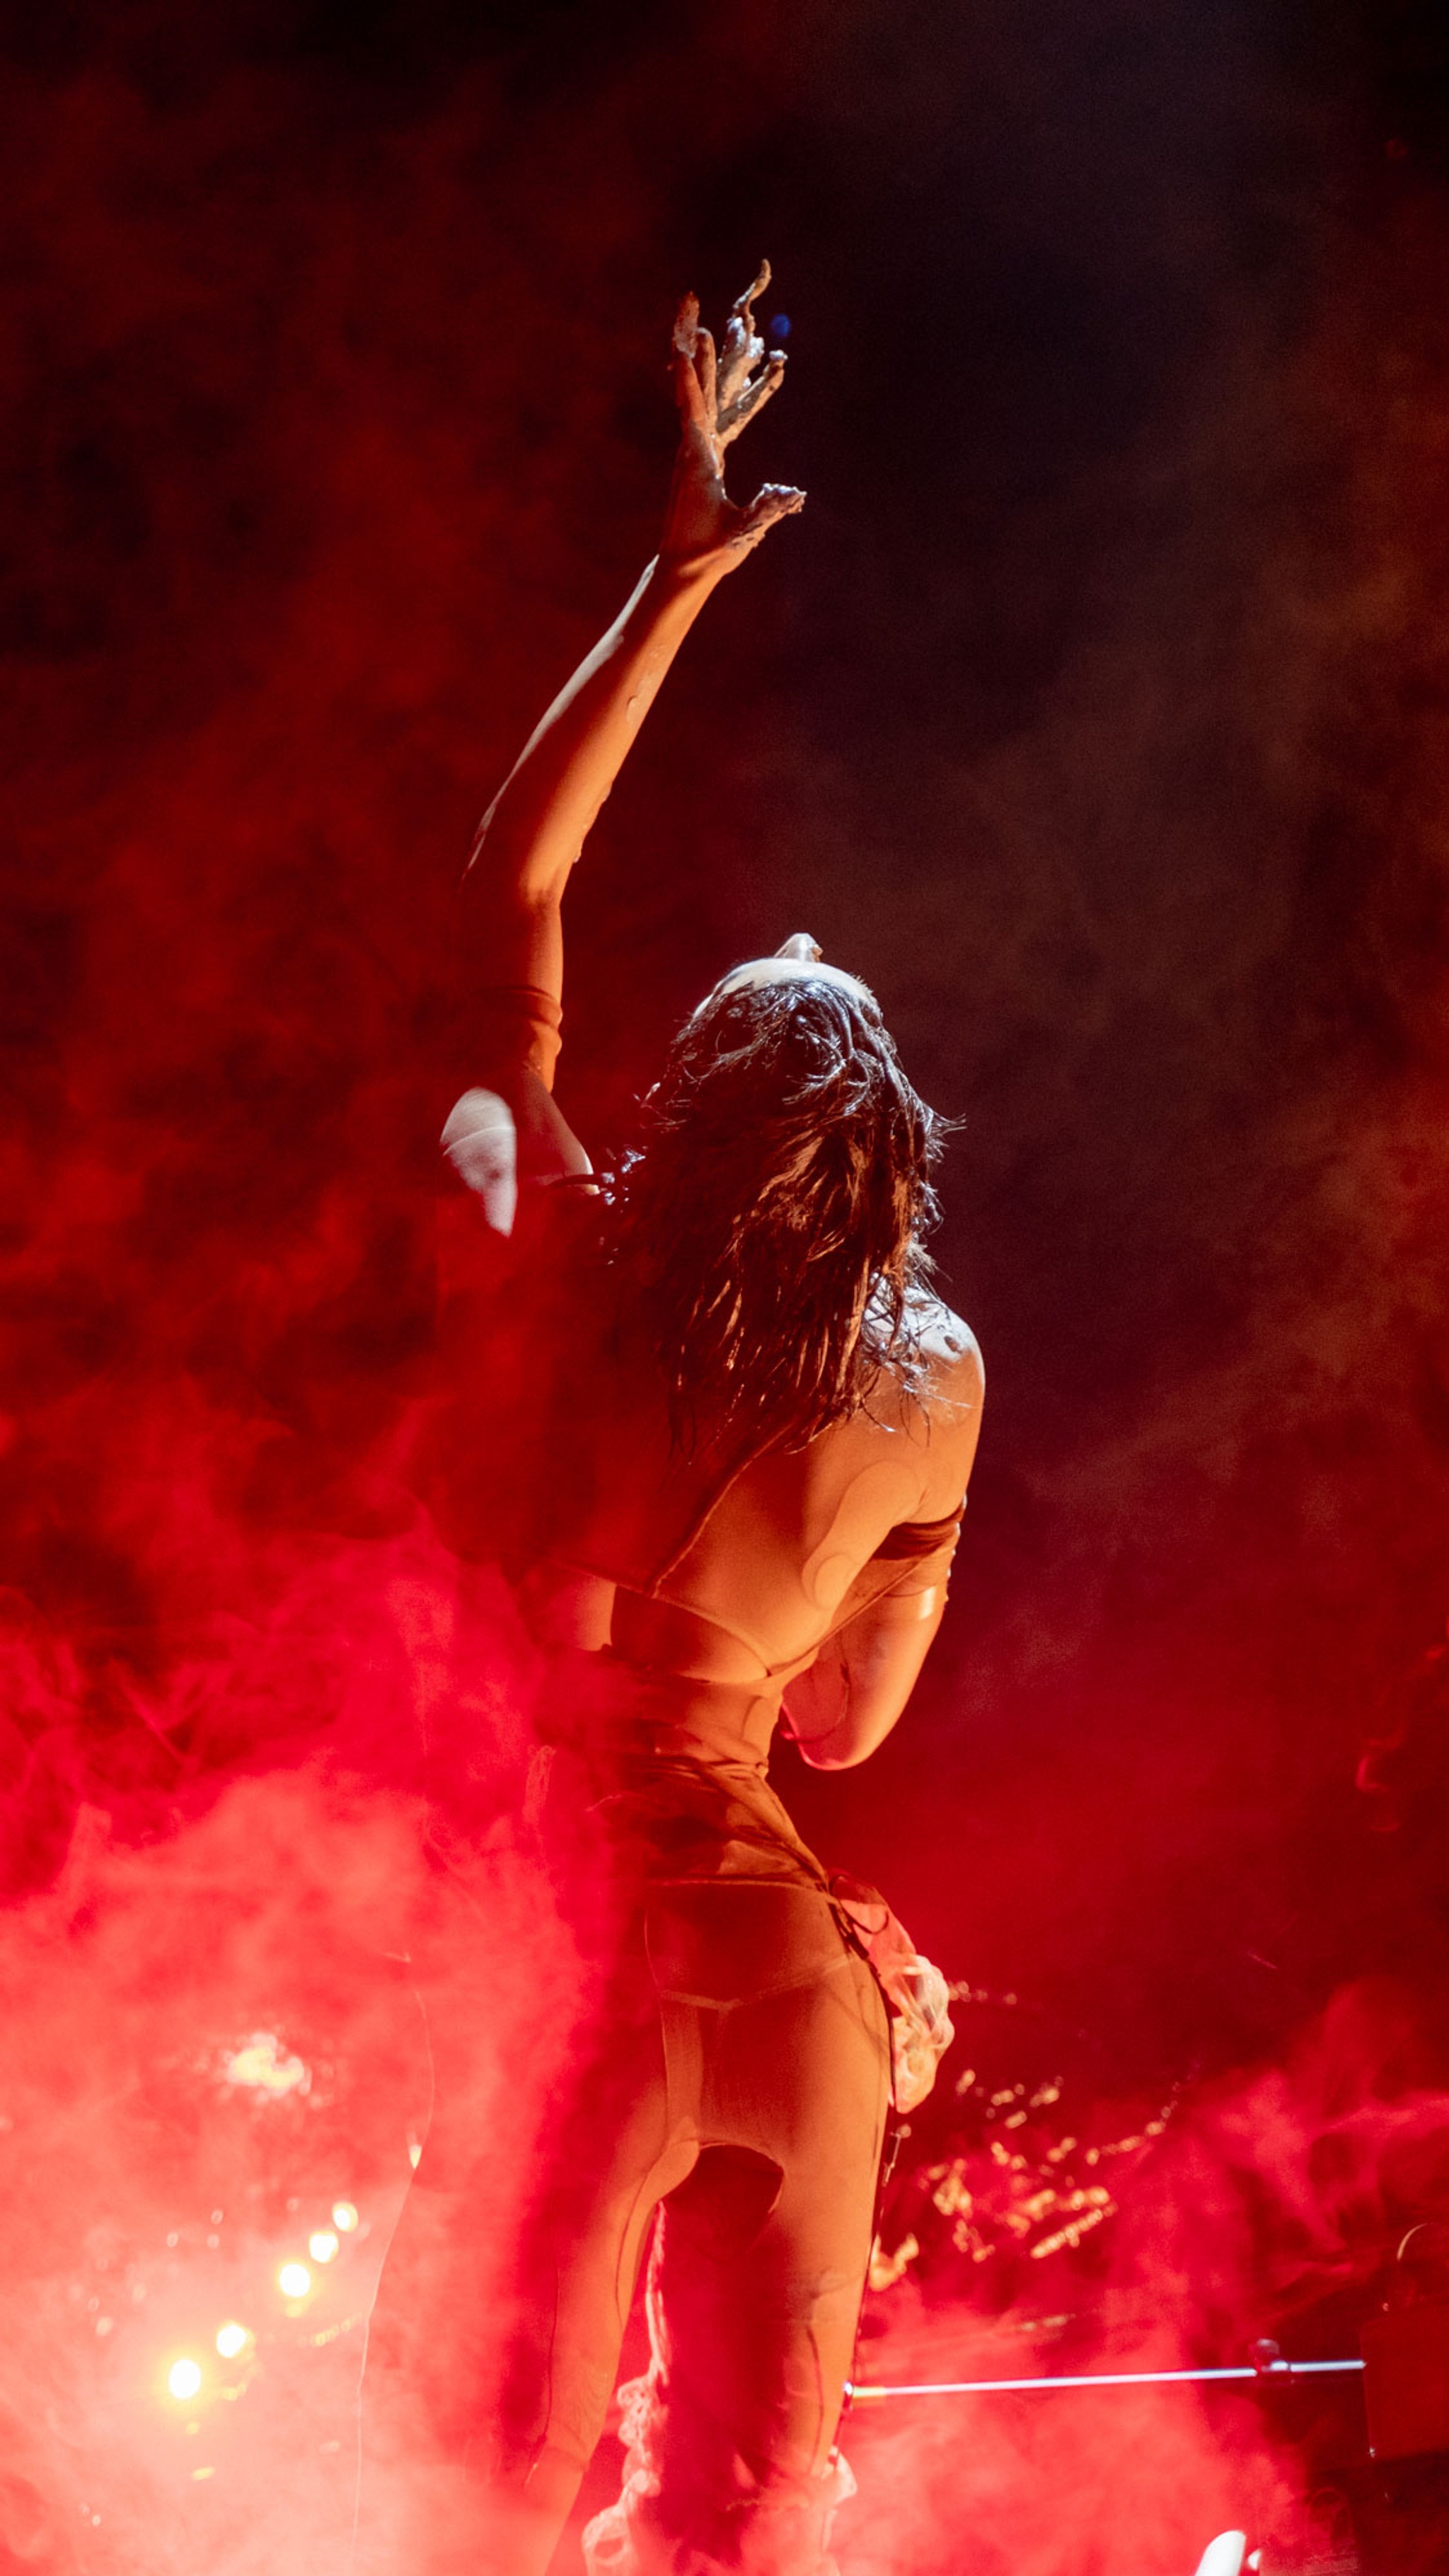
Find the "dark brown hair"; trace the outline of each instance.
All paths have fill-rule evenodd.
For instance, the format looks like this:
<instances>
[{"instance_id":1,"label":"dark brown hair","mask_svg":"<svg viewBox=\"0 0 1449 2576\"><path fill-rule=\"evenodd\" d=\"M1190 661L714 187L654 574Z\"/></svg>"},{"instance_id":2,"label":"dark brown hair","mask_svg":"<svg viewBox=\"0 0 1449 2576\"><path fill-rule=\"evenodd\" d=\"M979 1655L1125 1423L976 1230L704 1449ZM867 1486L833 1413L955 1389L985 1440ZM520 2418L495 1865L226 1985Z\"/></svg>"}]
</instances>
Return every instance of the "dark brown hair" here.
<instances>
[{"instance_id":1,"label":"dark brown hair","mask_svg":"<svg viewBox=\"0 0 1449 2576\"><path fill-rule=\"evenodd\" d=\"M641 1134L612 1181L611 1259L623 1329L640 1331L662 1374L676 1441L688 1448L704 1428L783 1432L800 1440L861 1408L887 1364L913 1382L921 1368L912 1327L914 1299L931 1274L922 1238L939 1213L930 1175L940 1151L941 1124L910 1085L874 1002L820 978L802 977L716 993L677 1033L660 1080L644 1102Z\"/></svg>"}]
</instances>

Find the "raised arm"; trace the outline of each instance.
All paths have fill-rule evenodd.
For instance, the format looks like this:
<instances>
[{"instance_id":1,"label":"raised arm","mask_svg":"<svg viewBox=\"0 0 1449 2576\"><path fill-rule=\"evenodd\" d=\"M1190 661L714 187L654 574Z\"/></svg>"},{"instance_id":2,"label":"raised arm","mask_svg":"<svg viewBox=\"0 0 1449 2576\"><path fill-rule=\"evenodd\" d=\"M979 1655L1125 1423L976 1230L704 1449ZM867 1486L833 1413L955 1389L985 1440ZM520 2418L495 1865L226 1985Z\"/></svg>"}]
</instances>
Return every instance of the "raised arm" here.
<instances>
[{"instance_id":1,"label":"raised arm","mask_svg":"<svg viewBox=\"0 0 1449 2576\"><path fill-rule=\"evenodd\" d=\"M561 901L568 877L677 650L713 589L758 544L774 521L800 510L805 495L792 487L766 485L747 507L730 501L723 481L724 452L781 383L786 360L766 351L753 326L753 306L771 277L768 262L732 310L718 356L690 295L675 318L671 366L681 431L661 546L625 608L550 706L481 824L465 881L479 970L486 986L525 986L560 1001L562 985Z\"/></svg>"},{"instance_id":2,"label":"raised arm","mask_svg":"<svg viewBox=\"0 0 1449 2576\"><path fill-rule=\"evenodd\" d=\"M801 509L805 495L793 487L768 485L744 508L729 500L723 481L724 451L780 385L786 363L779 352L767 354L753 327L753 305L770 281L768 262L732 309L719 355L690 295L675 318L671 363L680 434L661 546L622 613L550 706L483 820L464 881L473 986L480 1005L475 1084L455 1104L441 1137L445 1154L497 1233L512 1231L520 1184L588 1174L588 1157L551 1100L563 974L562 898L572 867L678 648L715 585L750 553L774 522Z\"/></svg>"}]
</instances>

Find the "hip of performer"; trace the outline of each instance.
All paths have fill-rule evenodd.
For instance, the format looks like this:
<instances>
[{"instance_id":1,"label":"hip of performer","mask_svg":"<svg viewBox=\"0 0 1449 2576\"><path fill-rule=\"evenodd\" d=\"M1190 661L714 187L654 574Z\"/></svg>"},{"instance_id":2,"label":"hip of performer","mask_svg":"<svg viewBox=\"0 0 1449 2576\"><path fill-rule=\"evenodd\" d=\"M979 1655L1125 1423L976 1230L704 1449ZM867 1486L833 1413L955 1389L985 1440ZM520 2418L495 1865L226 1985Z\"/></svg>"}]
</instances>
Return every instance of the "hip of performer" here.
<instances>
[{"instance_id":1,"label":"hip of performer","mask_svg":"<svg viewBox=\"0 0 1449 2576\"><path fill-rule=\"evenodd\" d=\"M830 1875L801 1841L767 1777L777 1727L821 1769L863 1762L898 1721L939 1624L979 1426L983 1376L973 1336L933 1293L923 1239L935 1212L936 1121L907 1080L872 992L800 934L726 974L676 1034L631 1152L603 1183L552 1098L562 1005L562 897L580 849L676 651L707 599L804 495L772 485L742 508L725 494L724 451L782 381L752 326L764 268L715 347L688 298L676 321L672 365L681 436L660 551L625 609L541 721L481 826L463 891L475 983L475 1076L443 1128L457 1232L490 1244L486 1330L507 1356L438 1477L434 1506L458 1545L501 1552L551 1676L528 1808L594 1983L586 2039L553 2100L497 2353L463 2364L438 2249L468 2226L471 2144L441 2064L437 2105L370 2328L368 2408L408 2424L407 2515L381 2565L411 2576L543 2576L605 2421L638 2272L647 2255L651 2365L624 2393L624 2493L584 2534L591 2576L827 2576L831 2515L851 2483L835 2445L869 2255L886 2115L923 2092L945 2036L944 1993L873 1892ZM485 1494L511 1494L508 1528L489 1528Z\"/></svg>"}]
</instances>

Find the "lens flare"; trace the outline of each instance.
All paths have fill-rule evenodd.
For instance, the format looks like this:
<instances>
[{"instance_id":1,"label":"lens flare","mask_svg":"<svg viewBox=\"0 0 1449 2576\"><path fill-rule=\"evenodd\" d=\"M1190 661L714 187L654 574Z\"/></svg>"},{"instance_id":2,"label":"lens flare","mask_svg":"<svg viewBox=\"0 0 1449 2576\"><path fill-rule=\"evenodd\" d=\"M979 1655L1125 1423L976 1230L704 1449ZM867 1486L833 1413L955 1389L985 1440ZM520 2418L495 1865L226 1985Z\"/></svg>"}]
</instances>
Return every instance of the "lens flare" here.
<instances>
[{"instance_id":1,"label":"lens flare","mask_svg":"<svg viewBox=\"0 0 1449 2576\"><path fill-rule=\"evenodd\" d=\"M234 2359L244 2351L250 2339L249 2333L245 2326L235 2321L228 2321L219 2328L215 2337L216 2350L224 2359Z\"/></svg>"},{"instance_id":2,"label":"lens flare","mask_svg":"<svg viewBox=\"0 0 1449 2576\"><path fill-rule=\"evenodd\" d=\"M172 2363L167 2375L167 2385L170 2395L179 2402L188 2402L198 2394L202 2386L203 2374L199 2365L193 2358L183 2357Z\"/></svg>"},{"instance_id":3,"label":"lens flare","mask_svg":"<svg viewBox=\"0 0 1449 2576\"><path fill-rule=\"evenodd\" d=\"M332 2262L339 2250L339 2237L329 2230L320 2230L313 2233L309 2240L309 2251L313 2259L320 2264Z\"/></svg>"},{"instance_id":4,"label":"lens flare","mask_svg":"<svg viewBox=\"0 0 1449 2576\"><path fill-rule=\"evenodd\" d=\"M348 2234L355 2231L359 2224L359 2214L356 2206L349 2201L340 2200L332 2206L331 2216L334 2227L342 2234Z\"/></svg>"},{"instance_id":5,"label":"lens flare","mask_svg":"<svg viewBox=\"0 0 1449 2576\"><path fill-rule=\"evenodd\" d=\"M311 2274L307 2266L297 2261L289 2261L281 2266L278 2275L279 2288L288 2299L299 2299L305 2297L311 2288Z\"/></svg>"}]
</instances>

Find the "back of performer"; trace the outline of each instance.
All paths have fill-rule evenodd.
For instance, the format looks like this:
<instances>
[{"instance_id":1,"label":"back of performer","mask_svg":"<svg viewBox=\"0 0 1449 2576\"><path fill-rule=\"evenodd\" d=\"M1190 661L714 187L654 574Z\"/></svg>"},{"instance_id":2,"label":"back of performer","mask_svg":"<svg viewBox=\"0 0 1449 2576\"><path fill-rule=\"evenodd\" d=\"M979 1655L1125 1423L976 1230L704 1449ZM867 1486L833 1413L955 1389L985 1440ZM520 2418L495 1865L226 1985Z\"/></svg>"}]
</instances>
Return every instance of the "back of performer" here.
<instances>
[{"instance_id":1,"label":"back of performer","mask_svg":"<svg viewBox=\"0 0 1449 2576\"><path fill-rule=\"evenodd\" d=\"M676 323L674 373L683 433L663 545L626 611L549 711L483 824L466 889L482 933L476 1082L457 1103L442 1137L460 1197L510 1249L494 1292L524 1323L525 1510L511 1534L511 1574L551 1675L528 1809L596 1983L587 2041L550 2107L498 2373L466 2388L426 2361L449 2342L428 2249L466 2220L470 2147L445 2083L373 2318L369 2373L413 2397L407 2576L543 2576L606 2418L640 2259L650 2250L651 2367L623 2396L628 2465L621 2499L584 2534L589 2568L652 2576L825 2576L832 2514L852 2482L834 2447L869 2254L891 2082L923 2088L948 2025L931 2028L927 1975L875 1892L832 1876L803 1844L767 1780L769 1745L780 1722L819 1768L863 1761L897 1721L939 1622L981 1415L980 1359L968 1330L931 1293L921 1238L932 1213L933 1118L907 1082L871 992L803 936L725 976L676 1037L635 1150L603 1193L552 1100L562 989L561 897L570 868L663 674L709 591L803 495L771 486L742 511L723 492L722 450L781 380L751 328L765 272L733 311L719 364L690 299Z\"/></svg>"}]
</instances>

